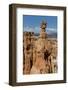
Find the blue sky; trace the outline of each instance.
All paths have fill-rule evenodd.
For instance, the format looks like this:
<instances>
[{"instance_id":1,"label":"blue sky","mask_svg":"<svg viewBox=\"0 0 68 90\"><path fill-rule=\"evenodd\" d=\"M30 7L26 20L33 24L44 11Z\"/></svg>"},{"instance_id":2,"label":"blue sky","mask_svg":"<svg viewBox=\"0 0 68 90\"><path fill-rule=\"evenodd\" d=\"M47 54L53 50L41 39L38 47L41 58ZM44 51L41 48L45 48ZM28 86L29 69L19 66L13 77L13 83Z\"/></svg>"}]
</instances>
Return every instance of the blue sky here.
<instances>
[{"instance_id":1,"label":"blue sky","mask_svg":"<svg viewBox=\"0 0 68 90\"><path fill-rule=\"evenodd\" d=\"M23 23L24 31L34 31L34 33L39 33L40 29L40 25L43 20L47 22L47 26L46 30L48 33L51 32L49 33L54 32L56 33L57 31L57 16L38 16L28 15L24 15L23 17L23 21L24 25Z\"/></svg>"}]
</instances>

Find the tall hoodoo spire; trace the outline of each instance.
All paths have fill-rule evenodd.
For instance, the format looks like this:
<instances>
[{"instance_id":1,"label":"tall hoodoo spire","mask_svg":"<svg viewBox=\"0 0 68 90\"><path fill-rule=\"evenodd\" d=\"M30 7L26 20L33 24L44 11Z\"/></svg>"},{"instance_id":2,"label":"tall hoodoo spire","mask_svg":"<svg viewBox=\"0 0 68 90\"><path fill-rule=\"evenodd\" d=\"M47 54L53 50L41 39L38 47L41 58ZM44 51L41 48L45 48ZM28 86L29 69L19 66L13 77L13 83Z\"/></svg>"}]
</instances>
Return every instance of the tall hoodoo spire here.
<instances>
[{"instance_id":1,"label":"tall hoodoo spire","mask_svg":"<svg viewBox=\"0 0 68 90\"><path fill-rule=\"evenodd\" d=\"M41 30L40 33L40 37L45 39L47 36L46 32L47 22L46 21L42 21L41 25L40 26Z\"/></svg>"},{"instance_id":2,"label":"tall hoodoo spire","mask_svg":"<svg viewBox=\"0 0 68 90\"><path fill-rule=\"evenodd\" d=\"M41 25L40 29L41 27L41 30L45 32L46 31L47 23L46 21L42 21Z\"/></svg>"}]
</instances>

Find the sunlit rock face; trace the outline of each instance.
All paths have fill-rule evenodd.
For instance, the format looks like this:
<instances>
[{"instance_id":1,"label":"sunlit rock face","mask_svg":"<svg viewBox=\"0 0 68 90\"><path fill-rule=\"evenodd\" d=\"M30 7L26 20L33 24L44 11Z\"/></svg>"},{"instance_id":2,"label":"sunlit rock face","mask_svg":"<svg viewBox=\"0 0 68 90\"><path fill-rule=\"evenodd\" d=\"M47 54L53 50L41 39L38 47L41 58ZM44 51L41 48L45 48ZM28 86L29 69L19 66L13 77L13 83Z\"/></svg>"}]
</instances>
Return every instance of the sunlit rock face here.
<instances>
[{"instance_id":1,"label":"sunlit rock face","mask_svg":"<svg viewBox=\"0 0 68 90\"><path fill-rule=\"evenodd\" d=\"M23 74L40 74L53 73L57 73L57 41L54 39L48 38L47 36L46 29L47 23L43 21L40 26L41 30L40 29L40 33L37 39L35 37L34 32L24 32L24 36L23 39L24 37L23 45L24 43L23 48Z\"/></svg>"}]
</instances>

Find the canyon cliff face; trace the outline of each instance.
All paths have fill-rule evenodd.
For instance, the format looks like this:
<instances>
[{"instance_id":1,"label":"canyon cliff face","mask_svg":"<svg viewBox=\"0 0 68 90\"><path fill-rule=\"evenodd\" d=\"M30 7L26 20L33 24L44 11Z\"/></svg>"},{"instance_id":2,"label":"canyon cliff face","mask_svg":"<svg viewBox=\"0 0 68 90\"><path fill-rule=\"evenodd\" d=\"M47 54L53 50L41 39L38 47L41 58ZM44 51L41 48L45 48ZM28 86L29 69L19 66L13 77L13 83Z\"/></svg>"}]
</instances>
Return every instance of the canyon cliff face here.
<instances>
[{"instance_id":1,"label":"canyon cliff face","mask_svg":"<svg viewBox=\"0 0 68 90\"><path fill-rule=\"evenodd\" d=\"M23 74L40 74L53 73L57 73L57 41L56 39L47 37L46 28L47 24L46 22L42 22L40 28L41 28L40 33L37 39L36 36L35 38L34 32L24 32L23 36L24 34L24 36L23 39L24 37L23 42Z\"/></svg>"}]
</instances>

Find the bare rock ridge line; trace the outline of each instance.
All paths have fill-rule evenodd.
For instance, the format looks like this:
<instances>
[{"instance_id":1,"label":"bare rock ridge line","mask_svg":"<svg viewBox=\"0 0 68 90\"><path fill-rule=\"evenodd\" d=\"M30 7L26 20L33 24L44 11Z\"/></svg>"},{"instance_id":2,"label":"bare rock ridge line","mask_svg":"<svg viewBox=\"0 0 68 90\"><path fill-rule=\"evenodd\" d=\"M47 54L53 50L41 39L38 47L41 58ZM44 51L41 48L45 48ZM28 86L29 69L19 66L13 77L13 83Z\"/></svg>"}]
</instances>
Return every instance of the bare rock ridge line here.
<instances>
[{"instance_id":1,"label":"bare rock ridge line","mask_svg":"<svg viewBox=\"0 0 68 90\"><path fill-rule=\"evenodd\" d=\"M47 35L46 31L47 23L43 21L42 22L40 26L41 30L40 29L40 33L37 39L36 36L35 38L34 32L23 32L24 37L22 38L24 38L23 41L23 74L28 74L26 75L31 74L40 74L53 73L57 73L58 69L57 71L57 40L56 40L52 38L48 38Z\"/></svg>"}]
</instances>

